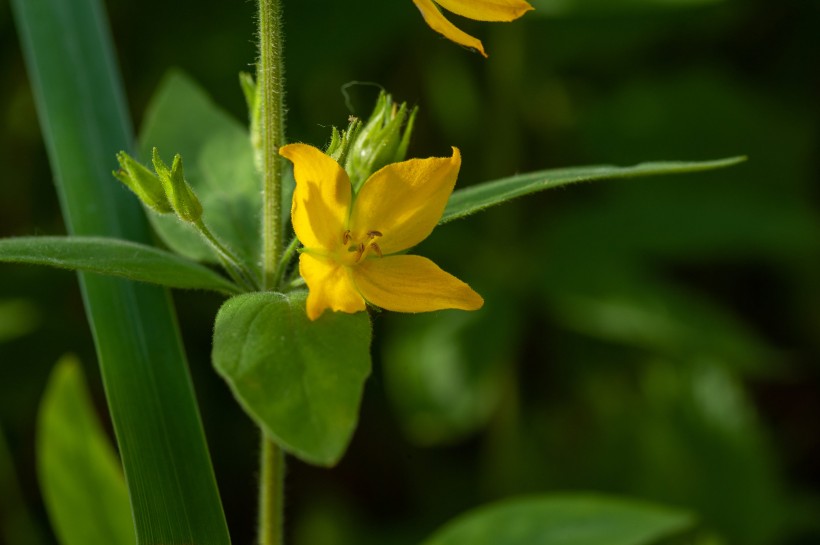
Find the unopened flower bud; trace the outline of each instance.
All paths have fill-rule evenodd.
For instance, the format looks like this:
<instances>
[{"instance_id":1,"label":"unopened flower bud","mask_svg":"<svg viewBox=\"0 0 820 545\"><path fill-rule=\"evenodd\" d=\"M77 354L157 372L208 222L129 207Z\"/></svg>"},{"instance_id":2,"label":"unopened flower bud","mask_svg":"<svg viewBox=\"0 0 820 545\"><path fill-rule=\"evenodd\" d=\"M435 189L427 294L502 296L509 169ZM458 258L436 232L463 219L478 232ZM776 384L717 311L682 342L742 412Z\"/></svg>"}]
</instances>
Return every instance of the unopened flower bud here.
<instances>
[{"instance_id":1,"label":"unopened flower bud","mask_svg":"<svg viewBox=\"0 0 820 545\"><path fill-rule=\"evenodd\" d=\"M356 191L372 173L389 164L404 161L417 112L416 106L409 110L406 103L396 104L388 93L381 92L370 118L351 140L345 161L344 166Z\"/></svg>"},{"instance_id":2,"label":"unopened flower bud","mask_svg":"<svg viewBox=\"0 0 820 545\"><path fill-rule=\"evenodd\" d=\"M202 206L198 198L184 177L182 161L180 154L175 155L170 170L159 156L157 148L153 148L152 157L153 164L171 207L181 220L191 223L196 223L202 217Z\"/></svg>"},{"instance_id":3,"label":"unopened flower bud","mask_svg":"<svg viewBox=\"0 0 820 545\"><path fill-rule=\"evenodd\" d=\"M171 213L173 210L162 185L158 177L148 169L131 157L126 152L122 151L116 156L121 168L113 172L114 176L124 184L148 207L161 214Z\"/></svg>"}]
</instances>

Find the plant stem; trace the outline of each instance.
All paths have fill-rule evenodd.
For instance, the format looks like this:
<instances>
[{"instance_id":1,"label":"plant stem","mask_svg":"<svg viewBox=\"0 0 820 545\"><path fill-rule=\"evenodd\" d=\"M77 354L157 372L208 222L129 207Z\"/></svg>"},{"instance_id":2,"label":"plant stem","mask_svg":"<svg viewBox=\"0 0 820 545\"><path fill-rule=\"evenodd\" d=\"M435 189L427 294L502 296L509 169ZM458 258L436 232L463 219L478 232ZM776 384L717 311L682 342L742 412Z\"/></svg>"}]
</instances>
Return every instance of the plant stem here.
<instances>
[{"instance_id":1,"label":"plant stem","mask_svg":"<svg viewBox=\"0 0 820 545\"><path fill-rule=\"evenodd\" d=\"M254 275L243 266L241 262L230 249L225 246L207 227L201 219L193 224L194 226L212 247L216 252L222 265L236 283L247 290L252 291L258 291L258 285Z\"/></svg>"},{"instance_id":2,"label":"plant stem","mask_svg":"<svg viewBox=\"0 0 820 545\"><path fill-rule=\"evenodd\" d=\"M263 238L264 242L263 273L263 289L275 289L275 278L277 267L281 258L283 234L281 224L281 191L282 161L278 154L278 148L284 144L284 90L281 17L281 0L259 0L259 59L257 69L257 91L262 151L263 201Z\"/></svg>"},{"instance_id":3,"label":"plant stem","mask_svg":"<svg viewBox=\"0 0 820 545\"><path fill-rule=\"evenodd\" d=\"M263 289L272 290L276 288L276 278L283 251L283 234L281 216L282 160L277 152L284 143L284 88L281 13L281 0L259 0L259 57L257 67L257 87L258 127L262 151L261 160L263 183ZM262 432L262 450L260 464L259 521L259 545L281 545L283 541L284 487L284 452Z\"/></svg>"},{"instance_id":4,"label":"plant stem","mask_svg":"<svg viewBox=\"0 0 820 545\"><path fill-rule=\"evenodd\" d=\"M284 453L274 442L266 438L263 433L262 440L262 449L260 463L261 468L259 502L260 509L259 530L259 545L281 545L283 541L283 523L285 458Z\"/></svg>"}]
</instances>

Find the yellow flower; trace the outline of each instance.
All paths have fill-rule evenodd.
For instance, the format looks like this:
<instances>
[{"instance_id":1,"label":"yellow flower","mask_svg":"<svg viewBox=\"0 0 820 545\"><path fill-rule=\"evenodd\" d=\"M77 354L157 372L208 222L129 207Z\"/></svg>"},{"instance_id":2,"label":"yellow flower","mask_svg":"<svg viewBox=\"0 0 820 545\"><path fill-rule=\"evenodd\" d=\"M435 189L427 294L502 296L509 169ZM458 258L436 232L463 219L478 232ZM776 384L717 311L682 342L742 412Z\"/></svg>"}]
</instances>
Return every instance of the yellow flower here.
<instances>
[{"instance_id":1,"label":"yellow flower","mask_svg":"<svg viewBox=\"0 0 820 545\"><path fill-rule=\"evenodd\" d=\"M461 161L458 149L454 148L451 158L414 159L388 165L370 176L355 196L347 174L337 162L316 148L305 144L291 144L280 148L280 154L293 162L296 184L292 204L292 223L297 236L304 246L299 262L300 274L308 285L307 314L314 321L327 309L351 313L365 310L365 301L382 308L402 312L422 312L449 308L475 310L483 306L483 299L465 283L445 272L428 259L418 256L400 254L428 237L438 222L455 184Z\"/></svg>"},{"instance_id":2,"label":"yellow flower","mask_svg":"<svg viewBox=\"0 0 820 545\"><path fill-rule=\"evenodd\" d=\"M480 21L507 22L515 20L528 11L534 9L526 0L435 0L437 4L458 15ZM462 31L445 18L432 0L412 0L421 13L428 25L434 30L452 41L469 48L476 50L486 57L481 41Z\"/></svg>"}]
</instances>

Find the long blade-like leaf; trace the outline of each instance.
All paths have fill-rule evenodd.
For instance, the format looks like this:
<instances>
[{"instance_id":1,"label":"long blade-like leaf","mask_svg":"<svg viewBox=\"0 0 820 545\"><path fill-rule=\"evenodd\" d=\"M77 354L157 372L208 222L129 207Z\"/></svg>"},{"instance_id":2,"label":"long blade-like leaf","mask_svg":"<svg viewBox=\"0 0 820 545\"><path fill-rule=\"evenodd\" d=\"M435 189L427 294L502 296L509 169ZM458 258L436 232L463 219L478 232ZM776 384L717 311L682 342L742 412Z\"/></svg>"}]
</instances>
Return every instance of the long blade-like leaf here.
<instances>
[{"instance_id":1,"label":"long blade-like leaf","mask_svg":"<svg viewBox=\"0 0 820 545\"><path fill-rule=\"evenodd\" d=\"M0 262L8 262L43 265L119 277L176 288L212 290L228 294L235 294L240 291L236 285L208 268L174 254L149 246L119 239L96 237L19 237L0 240Z\"/></svg>"},{"instance_id":2,"label":"long blade-like leaf","mask_svg":"<svg viewBox=\"0 0 820 545\"><path fill-rule=\"evenodd\" d=\"M746 157L733 157L719 160L700 162L654 162L644 163L629 167L605 166L592 166L547 170L518 175L479 184L454 191L449 200L439 224L463 217L504 202L526 195L547 189L578 182L658 175L696 172L726 167L745 161Z\"/></svg>"},{"instance_id":3,"label":"long blade-like leaf","mask_svg":"<svg viewBox=\"0 0 820 545\"><path fill-rule=\"evenodd\" d=\"M177 327L166 289L127 281L80 273L80 280L124 469L140 544L224 545L230 541ZM41 124L69 232L76 235L116 237L146 243L150 240L145 218L135 198L113 181L110 172L116 167L115 152L131 148L133 138L101 0L13 0L12 5L33 86Z\"/></svg>"}]
</instances>

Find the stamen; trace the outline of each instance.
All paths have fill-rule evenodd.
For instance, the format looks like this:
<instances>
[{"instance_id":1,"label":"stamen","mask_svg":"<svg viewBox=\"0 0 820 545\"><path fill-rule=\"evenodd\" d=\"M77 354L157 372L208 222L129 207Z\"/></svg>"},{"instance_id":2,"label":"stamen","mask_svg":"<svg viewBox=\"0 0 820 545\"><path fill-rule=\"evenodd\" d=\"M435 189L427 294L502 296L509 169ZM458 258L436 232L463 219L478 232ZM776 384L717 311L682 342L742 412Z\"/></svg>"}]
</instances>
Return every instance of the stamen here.
<instances>
[{"instance_id":1,"label":"stamen","mask_svg":"<svg viewBox=\"0 0 820 545\"><path fill-rule=\"evenodd\" d=\"M373 230L375 231L370 231L366 234L368 235L370 239L383 236L383 235L381 232L377 231Z\"/></svg>"},{"instance_id":2,"label":"stamen","mask_svg":"<svg viewBox=\"0 0 820 545\"><path fill-rule=\"evenodd\" d=\"M365 251L365 243L360 243L357 250L358 255L356 260L357 262L361 260Z\"/></svg>"},{"instance_id":3,"label":"stamen","mask_svg":"<svg viewBox=\"0 0 820 545\"><path fill-rule=\"evenodd\" d=\"M351 232L350 230L346 230L343 234L343 244L347 244L351 239Z\"/></svg>"},{"instance_id":4,"label":"stamen","mask_svg":"<svg viewBox=\"0 0 820 545\"><path fill-rule=\"evenodd\" d=\"M375 242L370 244L370 248L371 248L376 252L379 257L383 257L382 252L379 246Z\"/></svg>"}]
</instances>

